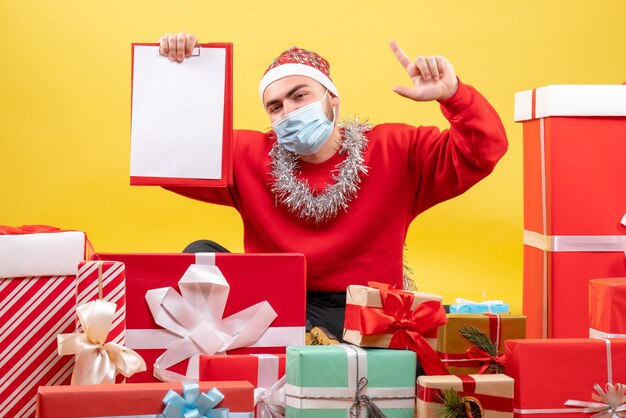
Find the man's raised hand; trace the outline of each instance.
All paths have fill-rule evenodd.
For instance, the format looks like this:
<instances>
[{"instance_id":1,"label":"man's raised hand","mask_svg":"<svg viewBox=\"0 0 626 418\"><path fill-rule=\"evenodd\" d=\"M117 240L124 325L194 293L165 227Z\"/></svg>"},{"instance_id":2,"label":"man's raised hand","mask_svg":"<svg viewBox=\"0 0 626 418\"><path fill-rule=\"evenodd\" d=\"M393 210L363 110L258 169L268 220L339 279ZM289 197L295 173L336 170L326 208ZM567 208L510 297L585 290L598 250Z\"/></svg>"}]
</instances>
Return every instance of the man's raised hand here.
<instances>
[{"instance_id":1,"label":"man's raised hand","mask_svg":"<svg viewBox=\"0 0 626 418\"><path fill-rule=\"evenodd\" d=\"M456 91L458 83L454 69L448 60L444 57L439 55L429 56L418 56L415 60L411 60L395 41L391 41L389 44L396 57L411 79L415 87L397 86L393 86L393 91L404 97L417 101L444 100L452 96Z\"/></svg>"}]
</instances>

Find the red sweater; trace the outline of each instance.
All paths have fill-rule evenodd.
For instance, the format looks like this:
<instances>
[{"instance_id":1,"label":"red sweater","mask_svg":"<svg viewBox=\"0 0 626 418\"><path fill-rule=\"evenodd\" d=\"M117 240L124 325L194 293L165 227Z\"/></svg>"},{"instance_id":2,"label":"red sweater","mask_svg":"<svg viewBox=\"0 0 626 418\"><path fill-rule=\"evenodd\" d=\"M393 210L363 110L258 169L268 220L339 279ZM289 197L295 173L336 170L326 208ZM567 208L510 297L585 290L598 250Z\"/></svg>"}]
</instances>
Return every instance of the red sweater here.
<instances>
[{"instance_id":1,"label":"red sweater","mask_svg":"<svg viewBox=\"0 0 626 418\"><path fill-rule=\"evenodd\" d=\"M273 143L269 133L244 130L235 131L233 141L234 185L228 188L171 187L167 189L185 196L207 202L231 206L238 210L243 220L245 252L303 252L307 258L308 289L314 291L343 292L349 284L366 284L371 280L392 283L401 289L403 273L403 248L409 224L420 213L432 206L462 193L490 173L508 146L504 128L496 112L480 94L470 86L460 84L454 96L441 103L442 112L452 125L449 130L440 131L435 127L414 127L402 124L384 124L373 127L367 134L369 142L365 152L368 174L362 178L358 194L350 203L347 212L341 211L337 217L321 224L301 220L279 203L271 191L273 180L269 173L270 153ZM317 190L323 190L330 179L331 171L344 157L337 153L327 161L317 164L300 161L301 175Z\"/></svg>"}]
</instances>

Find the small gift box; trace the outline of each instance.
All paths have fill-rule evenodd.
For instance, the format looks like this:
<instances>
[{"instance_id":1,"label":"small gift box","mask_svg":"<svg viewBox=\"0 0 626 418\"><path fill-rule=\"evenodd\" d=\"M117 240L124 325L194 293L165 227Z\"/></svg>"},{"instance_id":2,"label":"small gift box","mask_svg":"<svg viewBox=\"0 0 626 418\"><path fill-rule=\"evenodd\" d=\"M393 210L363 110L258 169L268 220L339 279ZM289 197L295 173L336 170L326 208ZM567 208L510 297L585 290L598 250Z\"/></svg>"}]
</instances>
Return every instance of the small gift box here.
<instances>
[{"instance_id":1,"label":"small gift box","mask_svg":"<svg viewBox=\"0 0 626 418\"><path fill-rule=\"evenodd\" d=\"M527 340L506 340L506 374L515 379L514 402L514 412L516 417L540 416L547 414L589 417L588 412L607 412L604 416L611 417L610 409L619 412L626 409L624 396L602 397L598 390L613 392L607 384L616 385L626 383L626 339L527 339ZM587 403L586 407L591 407L594 402L597 409L593 410L580 407L580 402Z\"/></svg>"},{"instance_id":2,"label":"small gift box","mask_svg":"<svg viewBox=\"0 0 626 418\"><path fill-rule=\"evenodd\" d=\"M74 362L74 357L59 357L57 351L57 334L75 331L76 289L76 267L85 257L87 242L84 232L62 230L53 227L34 225L15 228L0 225L0 377L0 417L33 417L35 410L35 399L38 385L50 385L69 384Z\"/></svg>"},{"instance_id":3,"label":"small gift box","mask_svg":"<svg viewBox=\"0 0 626 418\"><path fill-rule=\"evenodd\" d=\"M273 418L285 416L284 386L285 382L285 354L276 355L268 354L251 354L249 355L200 355L200 380L211 380L215 381L240 380L249 381L255 388L255 418Z\"/></svg>"},{"instance_id":4,"label":"small gift box","mask_svg":"<svg viewBox=\"0 0 626 418\"><path fill-rule=\"evenodd\" d=\"M488 418L504 418L513 416L513 402L514 380L506 375L463 375L459 376L418 376L417 401L416 411L419 418L437 418L443 416L453 418L464 418L470 416ZM466 414L471 410L471 415Z\"/></svg>"},{"instance_id":5,"label":"small gift box","mask_svg":"<svg viewBox=\"0 0 626 418\"><path fill-rule=\"evenodd\" d=\"M286 416L293 418L315 418L348 416L366 418L369 409L380 411L390 418L410 418L414 417L415 395L415 381L416 359L414 352L406 350L367 349L346 344L339 345L287 347L287 368L285 392L286 398Z\"/></svg>"},{"instance_id":6,"label":"small gift box","mask_svg":"<svg viewBox=\"0 0 626 418\"><path fill-rule=\"evenodd\" d=\"M413 350L426 374L444 374L448 373L435 352L438 328L446 322L446 315L441 303L442 297L434 294L393 289L386 284L374 282L369 282L370 286L352 285L347 288L346 310L343 337L344 341L365 347L376 347Z\"/></svg>"},{"instance_id":7,"label":"small gift box","mask_svg":"<svg viewBox=\"0 0 626 418\"><path fill-rule=\"evenodd\" d=\"M603 338L626 338L626 277L620 278L607 278L590 280L589 285L589 305L590 337Z\"/></svg>"},{"instance_id":8,"label":"small gift box","mask_svg":"<svg viewBox=\"0 0 626 418\"><path fill-rule=\"evenodd\" d=\"M149 372L134 374L127 382L176 381L198 378L200 354L218 354L226 351L230 354L265 353L284 353L286 345L304 345L305 327L305 263L303 254L253 254L200 253L196 254L95 254L94 259L124 262L126 269L127 325L126 346L136 351L144 358Z\"/></svg>"},{"instance_id":9,"label":"small gift box","mask_svg":"<svg viewBox=\"0 0 626 418\"><path fill-rule=\"evenodd\" d=\"M37 396L37 418L88 418L103 417L112 418L116 417L169 418L179 418L187 416L200 417L253 418L253 386L248 382L237 381L227 382L214 381L195 383L149 383L114 385L110 384L78 386L40 387Z\"/></svg>"},{"instance_id":10,"label":"small gift box","mask_svg":"<svg viewBox=\"0 0 626 418\"><path fill-rule=\"evenodd\" d=\"M450 305L449 312L453 314L472 314L495 313L507 314L510 313L509 305L500 300L492 300L480 302L476 302L457 297L456 304Z\"/></svg>"},{"instance_id":11,"label":"small gift box","mask_svg":"<svg viewBox=\"0 0 626 418\"><path fill-rule=\"evenodd\" d=\"M471 314L447 314L447 324L440 328L437 344L437 353L451 374L460 375L478 373L502 373L504 365L505 339L525 339L525 316L521 315Z\"/></svg>"}]
</instances>

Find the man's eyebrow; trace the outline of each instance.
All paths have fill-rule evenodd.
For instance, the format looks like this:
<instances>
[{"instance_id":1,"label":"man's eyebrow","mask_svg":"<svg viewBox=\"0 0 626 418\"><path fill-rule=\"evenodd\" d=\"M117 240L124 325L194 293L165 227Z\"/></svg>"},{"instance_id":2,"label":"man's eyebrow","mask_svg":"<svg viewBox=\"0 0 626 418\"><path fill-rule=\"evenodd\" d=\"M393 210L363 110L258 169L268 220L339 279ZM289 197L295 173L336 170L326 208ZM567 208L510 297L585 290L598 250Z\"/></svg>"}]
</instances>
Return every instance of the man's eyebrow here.
<instances>
[{"instance_id":1,"label":"man's eyebrow","mask_svg":"<svg viewBox=\"0 0 626 418\"><path fill-rule=\"evenodd\" d=\"M294 86L285 96L285 97L289 97L293 94L298 90L304 87L310 87L310 85L305 83L304 83ZM282 101L279 99L275 99L268 101L264 107L268 108L274 104L280 103Z\"/></svg>"}]
</instances>

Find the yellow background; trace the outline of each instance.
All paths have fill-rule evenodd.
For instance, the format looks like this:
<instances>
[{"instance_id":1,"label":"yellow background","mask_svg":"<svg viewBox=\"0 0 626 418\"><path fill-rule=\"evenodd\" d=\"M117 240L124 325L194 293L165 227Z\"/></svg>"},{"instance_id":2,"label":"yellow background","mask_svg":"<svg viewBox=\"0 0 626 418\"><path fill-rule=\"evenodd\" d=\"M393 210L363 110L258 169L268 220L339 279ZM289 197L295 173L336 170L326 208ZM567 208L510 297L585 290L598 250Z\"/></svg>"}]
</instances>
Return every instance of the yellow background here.
<instances>
[{"instance_id":1,"label":"yellow background","mask_svg":"<svg viewBox=\"0 0 626 418\"><path fill-rule=\"evenodd\" d=\"M446 126L436 103L417 104L394 95L391 86L409 81L387 46L387 41L395 38L410 56L439 53L449 58L461 79L477 87L500 113L508 133L511 148L492 175L464 195L431 209L416 220L409 231L406 257L421 290L443 294L447 303L458 296L480 299L482 289L490 299L506 299L517 314L521 311L522 267L522 126L512 123L514 92L558 83L607 84L626 82L626 1L619 1L410 1L233 1L195 0L183 2L134 0L90 1L0 0L0 197L0 225L45 224L86 231L98 251L125 252L178 252L191 240L210 237L236 252L243 251L241 221L234 210L185 199L156 187L129 187L130 83L130 42L156 42L164 32L194 31L202 42L234 42L234 128L265 129L270 126L258 99L257 86L263 71L276 55L293 44L318 51L331 62L331 73L342 97L341 114L368 117L371 123L390 122ZM381 222L394 213L380 213Z\"/></svg>"}]
</instances>

